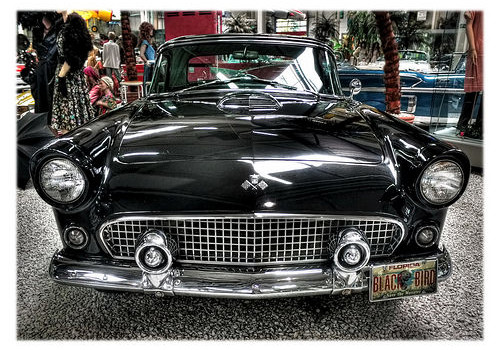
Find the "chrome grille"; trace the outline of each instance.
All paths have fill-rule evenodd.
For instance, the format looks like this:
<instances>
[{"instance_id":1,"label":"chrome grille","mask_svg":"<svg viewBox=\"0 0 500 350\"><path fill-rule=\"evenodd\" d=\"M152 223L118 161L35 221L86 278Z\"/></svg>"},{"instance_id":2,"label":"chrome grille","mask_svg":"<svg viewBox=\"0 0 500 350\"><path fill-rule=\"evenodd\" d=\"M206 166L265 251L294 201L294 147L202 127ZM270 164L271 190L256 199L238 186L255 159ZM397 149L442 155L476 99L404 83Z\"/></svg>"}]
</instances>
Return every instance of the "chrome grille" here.
<instances>
[{"instance_id":1,"label":"chrome grille","mask_svg":"<svg viewBox=\"0 0 500 350\"><path fill-rule=\"evenodd\" d=\"M403 225L395 220L384 218L361 218L301 216L276 216L197 217L127 217L111 221L101 227L100 238L108 251L114 258L129 259L134 258L136 240L141 233L153 228L161 230L172 237L176 241L179 250L178 261L185 262L234 264L259 264L319 261L329 259L328 245L344 228L355 227L364 232L368 240L372 256L385 256L391 254L403 238Z\"/></svg>"}]
</instances>

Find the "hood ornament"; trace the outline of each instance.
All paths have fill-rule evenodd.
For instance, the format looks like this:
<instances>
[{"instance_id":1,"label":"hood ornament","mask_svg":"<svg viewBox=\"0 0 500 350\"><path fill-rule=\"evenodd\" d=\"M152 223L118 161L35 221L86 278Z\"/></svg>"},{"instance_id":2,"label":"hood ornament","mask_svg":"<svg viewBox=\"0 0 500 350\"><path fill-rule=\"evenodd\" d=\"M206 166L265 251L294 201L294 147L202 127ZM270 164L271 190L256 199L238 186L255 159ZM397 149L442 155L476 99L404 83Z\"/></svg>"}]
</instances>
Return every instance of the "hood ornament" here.
<instances>
[{"instance_id":1,"label":"hood ornament","mask_svg":"<svg viewBox=\"0 0 500 350\"><path fill-rule=\"evenodd\" d=\"M241 185L242 188L246 190L250 189L255 190L257 191L258 189L265 190L268 186L266 182L260 179L260 176L257 174L253 174L249 176L249 179L244 181Z\"/></svg>"}]
</instances>

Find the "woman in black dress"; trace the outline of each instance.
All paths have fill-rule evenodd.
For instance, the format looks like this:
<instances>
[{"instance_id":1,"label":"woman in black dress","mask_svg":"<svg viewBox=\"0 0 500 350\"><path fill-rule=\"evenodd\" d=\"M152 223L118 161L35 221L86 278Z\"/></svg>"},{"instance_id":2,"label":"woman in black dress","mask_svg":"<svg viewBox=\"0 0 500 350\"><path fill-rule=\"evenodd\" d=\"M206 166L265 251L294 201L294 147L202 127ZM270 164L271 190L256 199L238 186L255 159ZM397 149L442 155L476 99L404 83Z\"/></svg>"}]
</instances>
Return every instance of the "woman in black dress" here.
<instances>
[{"instance_id":1,"label":"woman in black dress","mask_svg":"<svg viewBox=\"0 0 500 350\"><path fill-rule=\"evenodd\" d=\"M84 63L88 56L89 51L93 48L90 35L85 22L81 16L76 13L67 14L67 12L61 11L64 23L57 37L57 45L59 58L59 62L56 72L56 76L51 123L51 127L59 134L63 134L85 123L91 119L93 115L93 110L90 101L83 71Z\"/></svg>"},{"instance_id":2,"label":"woman in black dress","mask_svg":"<svg viewBox=\"0 0 500 350\"><path fill-rule=\"evenodd\" d=\"M37 53L38 63L35 72L35 78L31 88L31 92L35 102L35 113L51 112L52 108L55 75L57 64L57 46L56 41L59 27L57 21L62 21L61 16L54 12L48 12L43 14L42 18L37 26L33 27L33 47Z\"/></svg>"}]
</instances>

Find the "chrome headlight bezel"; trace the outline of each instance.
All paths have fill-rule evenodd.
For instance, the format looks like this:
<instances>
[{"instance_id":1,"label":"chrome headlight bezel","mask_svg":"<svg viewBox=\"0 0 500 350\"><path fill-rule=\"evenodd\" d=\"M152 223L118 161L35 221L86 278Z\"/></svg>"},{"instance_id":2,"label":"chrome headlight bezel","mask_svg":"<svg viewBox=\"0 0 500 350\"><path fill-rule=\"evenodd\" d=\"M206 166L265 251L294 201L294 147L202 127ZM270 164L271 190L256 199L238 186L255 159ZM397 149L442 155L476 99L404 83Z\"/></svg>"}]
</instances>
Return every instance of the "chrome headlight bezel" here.
<instances>
[{"instance_id":1,"label":"chrome headlight bezel","mask_svg":"<svg viewBox=\"0 0 500 350\"><path fill-rule=\"evenodd\" d=\"M428 164L421 172L416 183L416 188L419 198L425 203L433 207L443 207L451 205L454 201L458 199L463 192L466 181L466 175L462 166L456 160L449 158L439 158ZM437 198L440 191L443 198ZM431 195L434 190L434 197ZM443 193L447 191L449 194Z\"/></svg>"},{"instance_id":2,"label":"chrome headlight bezel","mask_svg":"<svg viewBox=\"0 0 500 350\"><path fill-rule=\"evenodd\" d=\"M38 186L45 200L50 204L54 206L63 206L76 205L84 199L88 191L89 185L88 177L83 169L71 159L57 155L58 156L49 157L43 161L37 170L37 176ZM59 162L59 166L64 165L65 169L59 170L62 171L72 172L73 174L66 179L69 182L74 181L75 185L79 187L76 192L76 194L71 195L69 199L65 200L50 193L46 181L48 180L44 178L44 170L53 163ZM61 191L64 191L64 186L61 186ZM58 175L64 177L63 173ZM46 175L50 177L50 174Z\"/></svg>"}]
</instances>

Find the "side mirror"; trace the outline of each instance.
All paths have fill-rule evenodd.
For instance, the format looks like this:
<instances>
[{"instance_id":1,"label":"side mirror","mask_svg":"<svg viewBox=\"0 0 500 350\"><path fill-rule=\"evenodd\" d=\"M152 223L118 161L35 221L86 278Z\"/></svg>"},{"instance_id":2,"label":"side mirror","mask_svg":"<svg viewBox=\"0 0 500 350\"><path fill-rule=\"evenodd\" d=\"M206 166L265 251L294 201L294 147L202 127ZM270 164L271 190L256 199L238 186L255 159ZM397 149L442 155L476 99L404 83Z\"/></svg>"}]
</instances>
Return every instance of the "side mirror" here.
<instances>
[{"instance_id":1,"label":"side mirror","mask_svg":"<svg viewBox=\"0 0 500 350\"><path fill-rule=\"evenodd\" d=\"M350 91L350 97L351 99L361 91L362 85L360 80L356 78L351 80L349 85Z\"/></svg>"}]
</instances>

